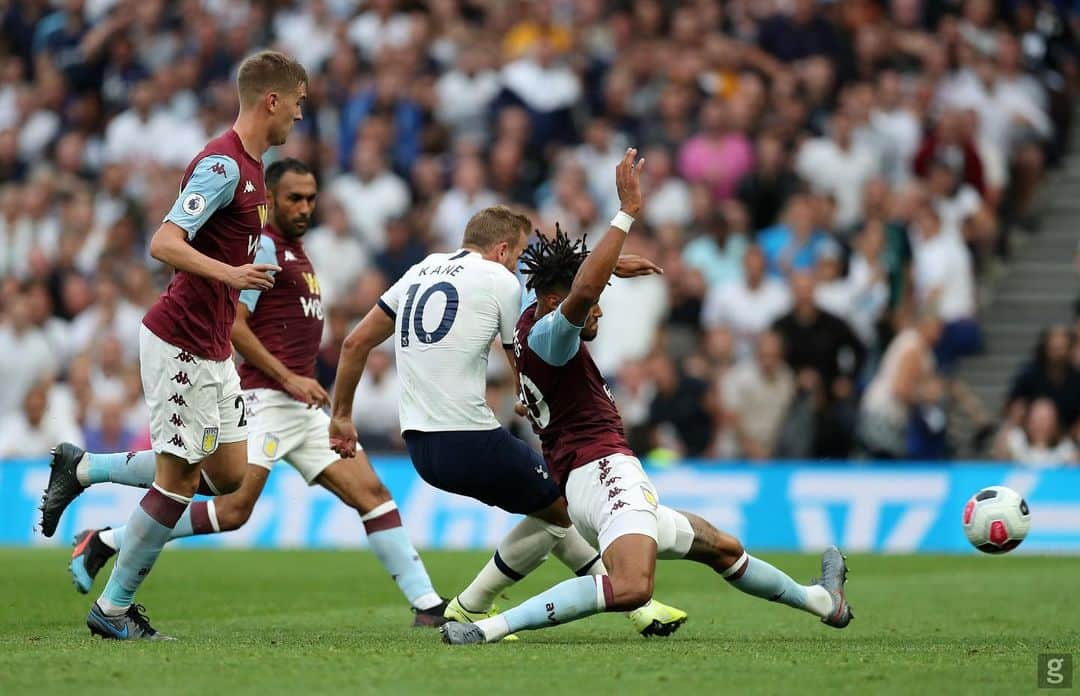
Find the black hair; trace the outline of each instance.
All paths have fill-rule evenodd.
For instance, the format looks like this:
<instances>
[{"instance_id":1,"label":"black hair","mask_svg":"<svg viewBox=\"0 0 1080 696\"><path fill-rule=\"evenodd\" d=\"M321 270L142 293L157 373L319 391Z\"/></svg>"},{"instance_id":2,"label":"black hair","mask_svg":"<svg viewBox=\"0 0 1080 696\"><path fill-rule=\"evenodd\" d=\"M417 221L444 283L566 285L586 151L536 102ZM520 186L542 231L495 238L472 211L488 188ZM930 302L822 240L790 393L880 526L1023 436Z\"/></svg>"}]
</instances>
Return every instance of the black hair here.
<instances>
[{"instance_id":1,"label":"black hair","mask_svg":"<svg viewBox=\"0 0 1080 696\"><path fill-rule=\"evenodd\" d=\"M265 171L264 177L266 188L272 191L277 185L285 173L290 172L296 173L301 175L314 173L305 163L298 159L289 157L274 162L267 167Z\"/></svg>"},{"instance_id":2,"label":"black hair","mask_svg":"<svg viewBox=\"0 0 1080 696\"><path fill-rule=\"evenodd\" d=\"M561 229L557 222L554 239L550 240L539 234L537 241L527 247L521 257L522 273L528 276L526 287L540 293L569 289L581 265L589 252L584 239L572 241Z\"/></svg>"}]
</instances>

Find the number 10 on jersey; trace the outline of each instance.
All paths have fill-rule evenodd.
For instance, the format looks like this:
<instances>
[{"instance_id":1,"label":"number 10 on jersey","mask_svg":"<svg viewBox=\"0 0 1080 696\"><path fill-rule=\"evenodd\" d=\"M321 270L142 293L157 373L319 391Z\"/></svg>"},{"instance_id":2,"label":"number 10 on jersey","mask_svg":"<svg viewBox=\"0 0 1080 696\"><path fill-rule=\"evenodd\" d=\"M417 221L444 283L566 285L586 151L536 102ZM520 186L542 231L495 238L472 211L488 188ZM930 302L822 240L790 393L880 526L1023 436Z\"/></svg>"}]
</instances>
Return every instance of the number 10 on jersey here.
<instances>
[{"instance_id":1,"label":"number 10 on jersey","mask_svg":"<svg viewBox=\"0 0 1080 696\"><path fill-rule=\"evenodd\" d=\"M459 304L459 293L451 283L443 281L430 286L417 300L416 296L420 287L419 283L411 285L407 291L405 306L401 317L400 334L400 345L404 348L409 347L411 330L420 342L426 344L434 344L446 337L455 322ZM437 293L445 294L445 304L442 316L436 328L429 332L424 327L424 312L429 301Z\"/></svg>"}]
</instances>

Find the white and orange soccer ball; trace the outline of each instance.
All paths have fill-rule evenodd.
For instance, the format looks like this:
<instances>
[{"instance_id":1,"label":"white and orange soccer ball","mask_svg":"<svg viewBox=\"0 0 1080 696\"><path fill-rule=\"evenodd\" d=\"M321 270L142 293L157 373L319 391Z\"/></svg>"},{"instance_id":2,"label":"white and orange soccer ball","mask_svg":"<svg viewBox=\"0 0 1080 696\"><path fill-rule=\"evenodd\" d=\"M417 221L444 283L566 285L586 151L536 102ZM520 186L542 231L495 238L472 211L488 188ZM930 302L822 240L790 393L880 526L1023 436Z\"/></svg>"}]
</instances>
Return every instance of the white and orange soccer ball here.
<instances>
[{"instance_id":1,"label":"white and orange soccer ball","mask_svg":"<svg viewBox=\"0 0 1080 696\"><path fill-rule=\"evenodd\" d=\"M1002 554L1013 550L1024 540L1030 529L1031 518L1028 505L1022 496L1012 489L1002 486L990 486L979 491L968 500L964 507L962 521L964 531L970 543L980 551L991 554Z\"/></svg>"}]
</instances>

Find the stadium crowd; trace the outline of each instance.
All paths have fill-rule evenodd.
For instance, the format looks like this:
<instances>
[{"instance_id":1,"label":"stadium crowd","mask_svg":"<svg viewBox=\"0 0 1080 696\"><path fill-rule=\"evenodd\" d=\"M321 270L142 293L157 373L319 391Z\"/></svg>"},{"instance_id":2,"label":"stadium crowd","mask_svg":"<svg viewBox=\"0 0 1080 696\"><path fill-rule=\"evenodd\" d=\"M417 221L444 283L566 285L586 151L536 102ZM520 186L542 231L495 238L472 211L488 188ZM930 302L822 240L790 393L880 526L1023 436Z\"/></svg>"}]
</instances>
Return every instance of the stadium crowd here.
<instances>
[{"instance_id":1,"label":"stadium crowd","mask_svg":"<svg viewBox=\"0 0 1080 696\"><path fill-rule=\"evenodd\" d=\"M343 335L397 277L428 252L457 249L465 222L479 209L502 202L531 213L539 230L562 229L597 240L618 205L611 172L628 144L640 148L646 160L646 217L629 238L627 250L659 260L664 276L615 282L603 299L602 329L591 349L612 386L635 450L657 457L782 458L947 458L952 454L946 404L954 399L972 412L984 452L1041 466L1076 463L1080 413L1080 325L1048 329L1030 364L1019 368L1007 404L980 409L952 376L958 360L981 351L980 288L1008 258L1011 236L1036 230L1038 183L1064 150L1078 81L1076 35L1080 22L1069 3L1025 0L716 0L605 2L601 0L308 0L300 2L232 0L0 0L0 456L40 455L62 439L102 452L146 448L150 442L136 359L140 318L169 276L146 252L146 242L175 198L184 167L205 141L228 127L236 112L233 72L242 57L260 47L273 46L297 56L312 75L305 118L275 156L299 156L320 174L318 225L305 238L327 306L326 338L318 360L319 379L329 387ZM368 450L398 449L396 390L392 351L374 354L357 394L356 419ZM527 438L500 355L491 357L490 399L498 414Z\"/></svg>"}]
</instances>

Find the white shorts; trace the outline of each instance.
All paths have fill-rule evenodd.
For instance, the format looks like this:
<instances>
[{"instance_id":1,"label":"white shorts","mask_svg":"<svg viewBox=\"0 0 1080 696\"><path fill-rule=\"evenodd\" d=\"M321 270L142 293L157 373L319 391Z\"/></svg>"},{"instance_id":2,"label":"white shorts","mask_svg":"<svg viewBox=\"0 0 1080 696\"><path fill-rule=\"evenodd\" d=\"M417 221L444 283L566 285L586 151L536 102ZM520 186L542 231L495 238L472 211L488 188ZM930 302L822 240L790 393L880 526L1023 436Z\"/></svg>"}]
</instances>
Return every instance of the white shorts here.
<instances>
[{"instance_id":1,"label":"white shorts","mask_svg":"<svg viewBox=\"0 0 1080 696\"><path fill-rule=\"evenodd\" d=\"M279 460L286 460L310 485L330 465L341 458L330 448L329 437L330 417L321 408L311 408L281 391L261 388L245 391L250 431L248 442L248 462L269 469Z\"/></svg>"},{"instance_id":2,"label":"white shorts","mask_svg":"<svg viewBox=\"0 0 1080 696\"><path fill-rule=\"evenodd\" d=\"M566 482L565 490L570 518L585 540L602 552L619 537L630 534L642 534L657 541L658 558L682 558L690 549L694 536L690 522L683 514L660 504L657 493L638 460L631 455L615 454L592 462L572 471Z\"/></svg>"},{"instance_id":3,"label":"white shorts","mask_svg":"<svg viewBox=\"0 0 1080 696\"><path fill-rule=\"evenodd\" d=\"M213 361L195 356L162 340L142 324L140 328L140 369L145 399L149 410L152 447L156 453L170 453L191 463L197 463L214 452L219 444L243 441L247 438L247 424L239 377L232 359Z\"/></svg>"}]
</instances>

